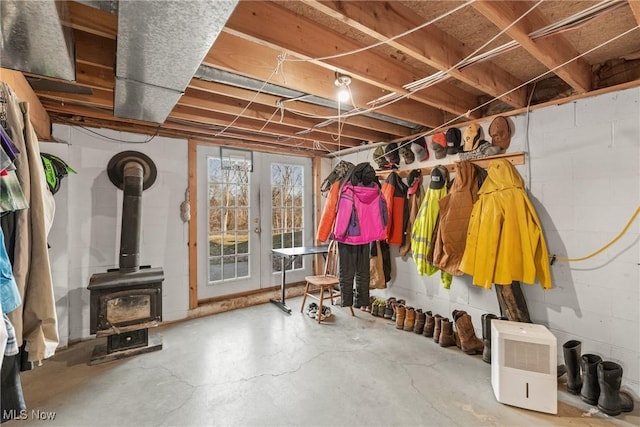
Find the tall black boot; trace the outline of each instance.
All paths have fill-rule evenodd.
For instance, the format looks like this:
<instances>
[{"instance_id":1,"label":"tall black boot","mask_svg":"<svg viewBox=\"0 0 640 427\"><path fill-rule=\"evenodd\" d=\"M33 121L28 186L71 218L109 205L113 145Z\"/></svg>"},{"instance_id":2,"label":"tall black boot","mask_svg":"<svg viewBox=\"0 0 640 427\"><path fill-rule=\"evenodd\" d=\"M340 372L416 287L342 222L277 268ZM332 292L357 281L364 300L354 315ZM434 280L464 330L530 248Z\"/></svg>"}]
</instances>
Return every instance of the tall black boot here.
<instances>
[{"instance_id":1,"label":"tall black boot","mask_svg":"<svg viewBox=\"0 0 640 427\"><path fill-rule=\"evenodd\" d=\"M563 351L565 363L567 371L567 391L573 394L579 394L582 387L582 383L579 360L581 353L581 342L576 340L570 340L563 344Z\"/></svg>"},{"instance_id":2,"label":"tall black boot","mask_svg":"<svg viewBox=\"0 0 640 427\"><path fill-rule=\"evenodd\" d=\"M580 359L583 378L583 382L580 394L581 399L585 402L591 405L597 405L600 391L597 374L597 367L600 362L602 362L602 358L594 354L583 354Z\"/></svg>"},{"instance_id":3,"label":"tall black boot","mask_svg":"<svg viewBox=\"0 0 640 427\"><path fill-rule=\"evenodd\" d=\"M481 316L482 330L483 341L484 345L484 349L482 355L482 360L487 363L491 363L491 320L499 318L495 315L490 313L486 313Z\"/></svg>"},{"instance_id":4,"label":"tall black boot","mask_svg":"<svg viewBox=\"0 0 640 427\"><path fill-rule=\"evenodd\" d=\"M612 416L618 415L622 412L631 412L635 406L632 398L628 393L620 391L621 382L623 371L622 367L617 363L609 361L605 361L597 364L597 374L600 391L597 407L606 414Z\"/></svg>"}]
</instances>

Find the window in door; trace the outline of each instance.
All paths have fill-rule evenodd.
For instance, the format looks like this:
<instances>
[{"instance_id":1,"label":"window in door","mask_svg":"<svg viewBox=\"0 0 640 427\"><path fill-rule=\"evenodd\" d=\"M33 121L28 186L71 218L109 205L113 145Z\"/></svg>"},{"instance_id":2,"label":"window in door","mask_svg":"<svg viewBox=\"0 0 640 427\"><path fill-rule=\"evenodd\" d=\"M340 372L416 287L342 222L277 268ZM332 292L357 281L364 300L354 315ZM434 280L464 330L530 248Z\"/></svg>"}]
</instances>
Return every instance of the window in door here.
<instances>
[{"instance_id":1,"label":"window in door","mask_svg":"<svg viewBox=\"0 0 640 427\"><path fill-rule=\"evenodd\" d=\"M305 208L304 199L304 168L300 165L277 163L272 163L271 167L272 233L272 248L276 249L303 246L304 233L304 212ZM299 256L290 266L286 266L288 270L303 268L303 260ZM274 272L281 271L281 262L272 262Z\"/></svg>"},{"instance_id":2,"label":"window in door","mask_svg":"<svg viewBox=\"0 0 640 427\"><path fill-rule=\"evenodd\" d=\"M250 181L247 160L241 157L228 156L223 158L215 157L208 157L208 219L209 229L208 248L209 282L213 283L247 277L251 275L249 264L250 248L249 218L250 198Z\"/></svg>"}]
</instances>

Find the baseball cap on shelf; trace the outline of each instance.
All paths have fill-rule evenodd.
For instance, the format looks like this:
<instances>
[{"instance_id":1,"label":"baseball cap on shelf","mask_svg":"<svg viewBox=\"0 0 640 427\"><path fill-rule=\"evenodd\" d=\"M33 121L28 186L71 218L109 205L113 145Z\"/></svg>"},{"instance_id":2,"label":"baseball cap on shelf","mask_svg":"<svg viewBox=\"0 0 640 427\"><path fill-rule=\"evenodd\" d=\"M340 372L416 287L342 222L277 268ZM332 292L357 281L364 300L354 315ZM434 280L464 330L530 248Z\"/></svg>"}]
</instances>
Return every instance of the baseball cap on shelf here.
<instances>
[{"instance_id":1,"label":"baseball cap on shelf","mask_svg":"<svg viewBox=\"0 0 640 427\"><path fill-rule=\"evenodd\" d=\"M437 165L432 169L430 177L430 182L429 187L433 189L441 189L447 184L449 175L448 171L445 166L441 165Z\"/></svg>"},{"instance_id":2,"label":"baseball cap on shelf","mask_svg":"<svg viewBox=\"0 0 640 427\"><path fill-rule=\"evenodd\" d=\"M400 164L400 155L398 151L398 147L397 143L389 143L385 148L385 157L387 161L387 164L392 163L390 164L396 165L396 166Z\"/></svg>"},{"instance_id":3,"label":"baseball cap on shelf","mask_svg":"<svg viewBox=\"0 0 640 427\"><path fill-rule=\"evenodd\" d=\"M411 142L405 142L400 145L399 151L400 155L406 164L410 164L414 162L415 160L415 156L410 147L411 146Z\"/></svg>"},{"instance_id":4,"label":"baseball cap on shelf","mask_svg":"<svg viewBox=\"0 0 640 427\"><path fill-rule=\"evenodd\" d=\"M376 164L377 164L378 168L383 168L384 166L387 162L385 156L384 148L381 146L377 146L373 153L373 159Z\"/></svg>"},{"instance_id":5,"label":"baseball cap on shelf","mask_svg":"<svg viewBox=\"0 0 640 427\"><path fill-rule=\"evenodd\" d=\"M505 150L509 148L511 137L511 132L508 120L503 116L497 116L491 123L489 127L489 134L491 138L491 144Z\"/></svg>"},{"instance_id":6,"label":"baseball cap on shelf","mask_svg":"<svg viewBox=\"0 0 640 427\"><path fill-rule=\"evenodd\" d=\"M472 123L465 131L463 135L463 149L465 152L474 150L478 147L481 135L481 128L476 123Z\"/></svg>"},{"instance_id":7,"label":"baseball cap on shelf","mask_svg":"<svg viewBox=\"0 0 640 427\"><path fill-rule=\"evenodd\" d=\"M419 169L413 169L407 177L407 183L408 187L407 194L415 194L418 190L420 186L422 179L422 171Z\"/></svg>"},{"instance_id":8,"label":"baseball cap on shelf","mask_svg":"<svg viewBox=\"0 0 640 427\"><path fill-rule=\"evenodd\" d=\"M459 153L461 150L461 131L457 128L451 128L446 131L447 154L452 155Z\"/></svg>"},{"instance_id":9,"label":"baseball cap on shelf","mask_svg":"<svg viewBox=\"0 0 640 427\"><path fill-rule=\"evenodd\" d=\"M435 154L435 159L440 159L444 158L447 154L447 144L446 137L444 133L437 133L432 136L430 145Z\"/></svg>"},{"instance_id":10,"label":"baseball cap on shelf","mask_svg":"<svg viewBox=\"0 0 640 427\"><path fill-rule=\"evenodd\" d=\"M430 154L428 150L426 141L424 137L421 137L411 143L411 150L414 154L415 158L418 162L429 160Z\"/></svg>"}]
</instances>

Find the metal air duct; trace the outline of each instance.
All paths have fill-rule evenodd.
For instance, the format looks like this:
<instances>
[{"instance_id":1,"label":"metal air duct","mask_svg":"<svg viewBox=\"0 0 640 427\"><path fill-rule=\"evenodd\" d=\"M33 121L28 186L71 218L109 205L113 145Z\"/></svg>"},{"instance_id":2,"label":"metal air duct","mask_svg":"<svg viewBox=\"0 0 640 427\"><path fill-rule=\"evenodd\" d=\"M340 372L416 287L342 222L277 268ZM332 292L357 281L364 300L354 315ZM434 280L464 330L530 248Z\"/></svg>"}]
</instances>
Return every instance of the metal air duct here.
<instances>
[{"instance_id":1,"label":"metal air duct","mask_svg":"<svg viewBox=\"0 0 640 427\"><path fill-rule=\"evenodd\" d=\"M0 0L0 65L3 67L34 74L52 77L70 81L75 80L75 47L71 28L62 25L62 21L67 22L69 13L65 2L58 2L51 0L34 1L14 0Z\"/></svg>"},{"instance_id":2,"label":"metal air duct","mask_svg":"<svg viewBox=\"0 0 640 427\"><path fill-rule=\"evenodd\" d=\"M238 3L238 0L161 1L128 1L119 1L116 76L114 107L114 116L158 123L163 123L185 90L190 81Z\"/></svg>"}]
</instances>

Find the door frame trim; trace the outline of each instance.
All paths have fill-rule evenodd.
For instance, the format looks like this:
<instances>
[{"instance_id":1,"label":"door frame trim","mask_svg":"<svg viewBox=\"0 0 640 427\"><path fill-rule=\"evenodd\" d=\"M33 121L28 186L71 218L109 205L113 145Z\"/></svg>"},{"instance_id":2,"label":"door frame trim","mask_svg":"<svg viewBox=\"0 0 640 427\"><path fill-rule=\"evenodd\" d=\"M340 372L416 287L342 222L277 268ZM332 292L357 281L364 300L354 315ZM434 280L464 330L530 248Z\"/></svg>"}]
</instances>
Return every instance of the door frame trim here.
<instances>
[{"instance_id":1,"label":"door frame trim","mask_svg":"<svg viewBox=\"0 0 640 427\"><path fill-rule=\"evenodd\" d=\"M197 188L197 180L198 176L197 165L197 150L198 146L203 145L222 147L229 144L216 143L194 139L188 139L188 190L189 196L190 218L188 226L189 239L188 244L188 253L189 264L188 268L189 286L189 310L197 309L200 306L207 305L208 300L198 301L198 251L197 240L198 236L197 217L198 207ZM312 161L312 184L313 188L320 188L320 157L314 156L300 156L303 157L311 157ZM313 204L313 215L312 220L314 224L313 232L315 237L320 205L318 202L320 197L319 192L314 191ZM318 266L317 261L312 268L317 271Z\"/></svg>"}]
</instances>

